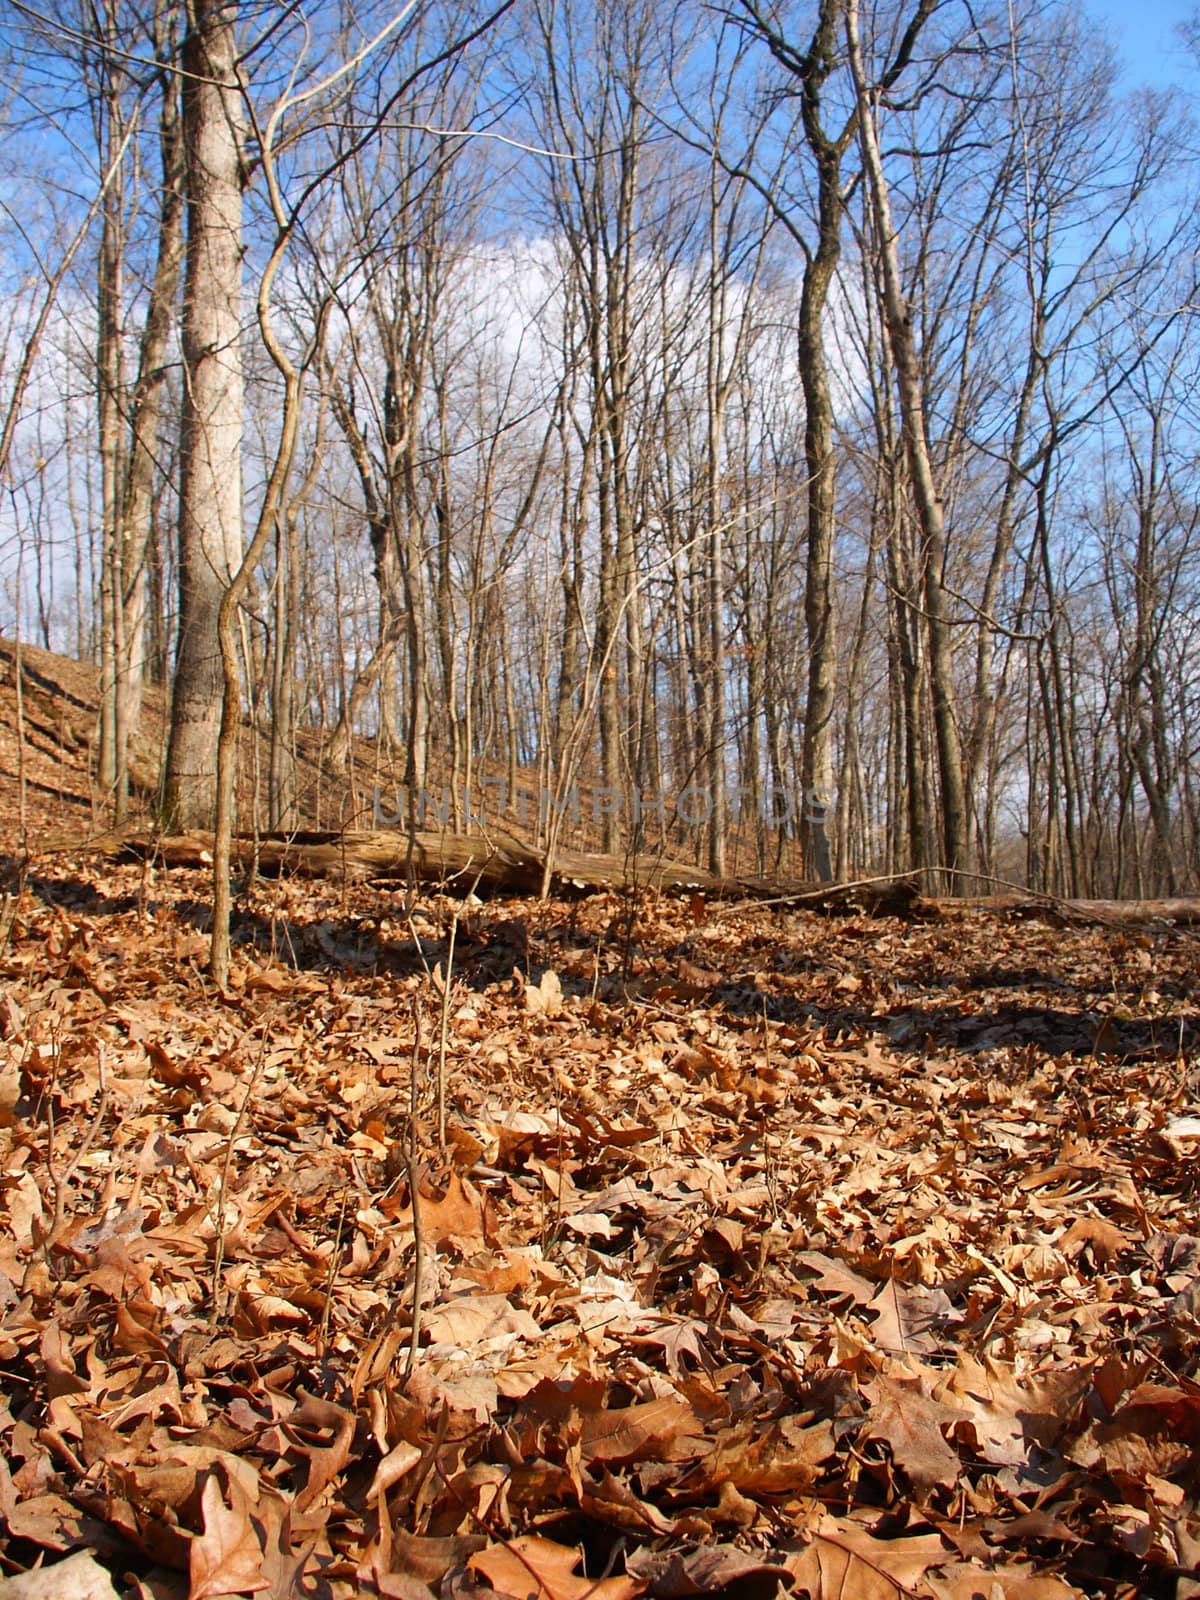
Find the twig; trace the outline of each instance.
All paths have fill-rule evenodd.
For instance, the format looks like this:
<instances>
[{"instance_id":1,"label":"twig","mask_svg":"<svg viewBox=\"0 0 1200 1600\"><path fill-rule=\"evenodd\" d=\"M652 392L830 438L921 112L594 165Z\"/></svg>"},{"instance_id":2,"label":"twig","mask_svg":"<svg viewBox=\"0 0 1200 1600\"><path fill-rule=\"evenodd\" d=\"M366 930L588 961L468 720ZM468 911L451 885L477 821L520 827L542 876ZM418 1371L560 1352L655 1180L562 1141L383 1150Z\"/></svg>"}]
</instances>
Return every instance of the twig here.
<instances>
[{"instance_id":1,"label":"twig","mask_svg":"<svg viewBox=\"0 0 1200 1600\"><path fill-rule=\"evenodd\" d=\"M764 1119L763 1128L763 1148L764 1178L767 1189L773 1224L778 1223L779 1213L777 1187L778 1174L772 1159L769 1119ZM768 1077L771 1067L769 1023L767 997L764 991L762 998L764 1053L764 1078ZM766 1233L762 1237L765 1246ZM764 1263L760 1262L760 1273Z\"/></svg>"},{"instance_id":2,"label":"twig","mask_svg":"<svg viewBox=\"0 0 1200 1600\"><path fill-rule=\"evenodd\" d=\"M22 856L18 864L16 880L11 890L5 892L0 910L0 961L7 956L11 941L13 928L22 897L27 885L30 864L27 852L23 851Z\"/></svg>"},{"instance_id":3,"label":"twig","mask_svg":"<svg viewBox=\"0 0 1200 1600\"><path fill-rule=\"evenodd\" d=\"M332 1297L336 1279L341 1247L346 1209L349 1192L349 1184L343 1188L336 1234L324 1291L324 1300L317 1341L317 1352L322 1353L326 1350L328 1330L331 1318Z\"/></svg>"},{"instance_id":4,"label":"twig","mask_svg":"<svg viewBox=\"0 0 1200 1600\"><path fill-rule=\"evenodd\" d=\"M223 1266L224 1250L225 1216L228 1186L234 1149L246 1118L249 1104L264 1063L266 1051L266 1033L264 1028L258 1058L243 1096L239 1112L227 1139L215 1217L216 1241L214 1255L210 1325L215 1328L220 1314L220 1277Z\"/></svg>"},{"instance_id":5,"label":"twig","mask_svg":"<svg viewBox=\"0 0 1200 1600\"><path fill-rule=\"evenodd\" d=\"M432 973L427 960L422 942L414 921L415 901L414 894L406 894L406 921L420 960L426 976L432 979ZM415 876L411 886L415 892Z\"/></svg>"},{"instance_id":6,"label":"twig","mask_svg":"<svg viewBox=\"0 0 1200 1600\"><path fill-rule=\"evenodd\" d=\"M436 1086L438 1137L440 1151L444 1158L446 1150L446 1064L450 997L453 978L454 954L459 913L456 907L452 917L449 934L446 967L443 976L440 1019L439 1054Z\"/></svg>"},{"instance_id":7,"label":"twig","mask_svg":"<svg viewBox=\"0 0 1200 1600\"><path fill-rule=\"evenodd\" d=\"M807 890L800 890L765 899L753 898L738 901L711 911L710 916L715 919L750 910L792 905L801 906L810 903L820 903L835 897L852 895L855 891L893 884L901 884L912 879L915 874L904 872L823 885Z\"/></svg>"},{"instance_id":8,"label":"twig","mask_svg":"<svg viewBox=\"0 0 1200 1600\"><path fill-rule=\"evenodd\" d=\"M421 1330L421 1302L425 1260L424 1239L418 1199L418 1133L417 1098L421 1037L422 1008L419 994L415 994L413 1000L414 1039L410 1067L410 1098L408 1135L405 1156L411 1203L414 1239L414 1280L409 1348L404 1377L406 1383L415 1368Z\"/></svg>"},{"instance_id":9,"label":"twig","mask_svg":"<svg viewBox=\"0 0 1200 1600\"><path fill-rule=\"evenodd\" d=\"M281 1231L296 1248L301 1257L310 1265L325 1264L326 1258L322 1253L306 1244L282 1208L283 1199L269 1215L278 1225Z\"/></svg>"}]
</instances>

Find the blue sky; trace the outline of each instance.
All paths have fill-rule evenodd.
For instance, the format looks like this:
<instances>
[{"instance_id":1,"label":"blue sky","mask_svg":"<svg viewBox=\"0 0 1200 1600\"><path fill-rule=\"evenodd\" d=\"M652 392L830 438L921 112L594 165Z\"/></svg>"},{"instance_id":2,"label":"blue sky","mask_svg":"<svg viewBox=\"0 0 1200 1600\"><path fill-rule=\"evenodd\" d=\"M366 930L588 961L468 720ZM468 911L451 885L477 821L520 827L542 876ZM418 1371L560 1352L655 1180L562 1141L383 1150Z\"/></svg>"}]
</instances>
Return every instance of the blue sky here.
<instances>
[{"instance_id":1,"label":"blue sky","mask_svg":"<svg viewBox=\"0 0 1200 1600\"><path fill-rule=\"evenodd\" d=\"M1110 30L1110 36L1126 66L1126 78L1129 83L1144 82L1160 85L1172 82L1195 81L1194 68L1173 32L1173 26L1195 12L1200 0L1083 0L1083 12Z\"/></svg>"}]
</instances>

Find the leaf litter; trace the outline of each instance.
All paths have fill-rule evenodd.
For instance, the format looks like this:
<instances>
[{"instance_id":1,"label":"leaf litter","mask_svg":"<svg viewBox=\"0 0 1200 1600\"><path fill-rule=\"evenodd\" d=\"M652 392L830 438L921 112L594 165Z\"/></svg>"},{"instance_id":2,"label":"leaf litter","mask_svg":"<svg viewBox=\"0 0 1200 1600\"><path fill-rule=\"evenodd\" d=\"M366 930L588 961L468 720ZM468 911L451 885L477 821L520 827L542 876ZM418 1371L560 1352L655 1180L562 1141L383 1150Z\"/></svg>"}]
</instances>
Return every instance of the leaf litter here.
<instances>
[{"instance_id":1,"label":"leaf litter","mask_svg":"<svg viewBox=\"0 0 1200 1600\"><path fill-rule=\"evenodd\" d=\"M683 1596L973 1600L1200 1595L1200 1269L1197 942L1184 930L1063 930L981 914L923 923L724 910L695 898L478 905L375 886L266 881L242 893L235 981L219 995L204 978L206 877L78 858L43 867L9 904L0 1011L0 1503L3 1573L52 1597L74 1572L139 1600L385 1596L411 1600L671 1600ZM445 1141L438 1136L438 1075L445 1064Z\"/></svg>"}]
</instances>

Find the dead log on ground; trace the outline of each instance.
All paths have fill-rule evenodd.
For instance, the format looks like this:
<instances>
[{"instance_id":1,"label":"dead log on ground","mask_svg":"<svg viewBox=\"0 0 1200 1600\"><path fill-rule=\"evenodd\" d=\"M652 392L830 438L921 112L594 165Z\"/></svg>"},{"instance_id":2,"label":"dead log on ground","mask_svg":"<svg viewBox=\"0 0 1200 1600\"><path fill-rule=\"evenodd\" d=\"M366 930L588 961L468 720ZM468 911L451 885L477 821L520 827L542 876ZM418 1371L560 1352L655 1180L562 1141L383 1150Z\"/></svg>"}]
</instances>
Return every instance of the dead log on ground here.
<instances>
[{"instance_id":1,"label":"dead log on ground","mask_svg":"<svg viewBox=\"0 0 1200 1600\"><path fill-rule=\"evenodd\" d=\"M482 891L529 895L540 891L544 857L540 851L509 834L464 834L418 832L411 838L405 832L380 830L236 836L232 859L238 870L248 870L257 858L258 871L270 876L284 874L355 881L409 879L461 891L478 884ZM766 904L838 915L904 915L919 897L914 877L891 877L844 884L815 886L777 880L719 879L700 867L647 856L623 858L559 850L551 883L558 894L616 891L692 892L706 898L739 901L748 907ZM63 835L44 841L46 851L79 849L160 861L169 866L203 868L212 866L212 839L203 833L157 836L139 830L119 830L84 841Z\"/></svg>"},{"instance_id":2,"label":"dead log on ground","mask_svg":"<svg viewBox=\"0 0 1200 1600\"><path fill-rule=\"evenodd\" d=\"M1150 927L1154 925L1200 927L1200 897L1116 900L1104 899L1063 899L1042 895L1015 892L964 899L921 899L914 908L919 915L952 920L970 914L982 913L1022 920L1041 920L1055 926L1093 926Z\"/></svg>"}]
</instances>

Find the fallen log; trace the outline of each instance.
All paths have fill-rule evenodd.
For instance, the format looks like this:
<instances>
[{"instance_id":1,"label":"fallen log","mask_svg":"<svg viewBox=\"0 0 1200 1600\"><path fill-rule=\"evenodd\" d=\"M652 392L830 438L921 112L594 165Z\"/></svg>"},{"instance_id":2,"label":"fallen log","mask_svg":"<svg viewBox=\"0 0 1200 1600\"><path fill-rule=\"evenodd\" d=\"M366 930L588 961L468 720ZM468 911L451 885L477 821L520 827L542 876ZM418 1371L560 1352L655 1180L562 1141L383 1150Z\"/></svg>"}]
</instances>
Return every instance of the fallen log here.
<instances>
[{"instance_id":1,"label":"fallen log","mask_svg":"<svg viewBox=\"0 0 1200 1600\"><path fill-rule=\"evenodd\" d=\"M1200 896L1122 900L1102 899L1060 898L1044 895L1011 892L963 899L920 898L913 908L917 915L953 920L968 914L989 914L1019 920L1042 920L1054 926L1115 926L1119 927L1178 926L1200 926Z\"/></svg>"},{"instance_id":2,"label":"fallen log","mask_svg":"<svg viewBox=\"0 0 1200 1600\"><path fill-rule=\"evenodd\" d=\"M235 836L231 858L237 870L256 869L269 877L284 874L355 881L413 880L464 892L478 886L484 893L536 894L542 888L544 853L508 833L463 834L364 830ZM752 878L722 879L699 867L649 856L613 857L561 850L556 853L550 886L558 894L616 891L688 892L745 906L774 905L837 915L903 915L919 898L915 878L905 876L823 886ZM193 833L159 836L141 830L118 830L86 840L60 835L43 841L45 851L88 849L102 854L156 860L168 866L202 868L212 866L212 835Z\"/></svg>"},{"instance_id":3,"label":"fallen log","mask_svg":"<svg viewBox=\"0 0 1200 1600\"><path fill-rule=\"evenodd\" d=\"M1200 897L1125 900L1065 899L1020 891L961 898L922 897L916 875L905 874L819 885L753 878L721 879L702 868L655 857L616 857L559 850L550 883L557 894L630 891L689 892L726 902L722 914L769 907L837 916L904 916L948 920L984 915L1024 920L1040 919L1057 926L1200 926ZM543 878L544 852L508 833L470 834L357 830L340 833L315 831L234 837L234 867L274 876L285 874L356 881L412 880L464 892L476 887L487 893L538 894ZM200 868L212 866L212 835L198 833L158 836L143 831L119 830L85 840L62 834L44 840L46 852L85 849L104 854L157 860L169 866Z\"/></svg>"},{"instance_id":4,"label":"fallen log","mask_svg":"<svg viewBox=\"0 0 1200 1600\"><path fill-rule=\"evenodd\" d=\"M254 866L265 876L287 875L359 881L409 878L426 883L522 893L536 892L541 880L542 864L540 854L512 837L418 833L348 831L344 833L307 832L234 836L231 859L236 869L245 871ZM175 867L207 867L212 865L212 835L197 833L160 836L132 832L109 835L91 845L107 853L157 860Z\"/></svg>"},{"instance_id":5,"label":"fallen log","mask_svg":"<svg viewBox=\"0 0 1200 1600\"><path fill-rule=\"evenodd\" d=\"M726 908L726 915L742 909L775 907L834 916L909 916L926 902L922 901L917 874L895 874L879 877L824 884L799 884L788 887L775 880L746 880L739 891L748 897L742 902Z\"/></svg>"},{"instance_id":6,"label":"fallen log","mask_svg":"<svg viewBox=\"0 0 1200 1600\"><path fill-rule=\"evenodd\" d=\"M343 832L302 831L286 834L236 835L231 856L236 868L246 870L256 863L258 871L269 876L284 874L353 881L407 879L446 886L530 894L540 891L545 854L508 833L475 834L350 830ZM647 858L610 858L560 850L551 879L558 891L651 888L719 892L724 886L708 872L687 865ZM104 854L157 860L168 866L200 868L212 865L212 836L200 832L158 836L143 831L117 830L86 840L85 849ZM43 843L47 851L81 848L80 839L56 836Z\"/></svg>"}]
</instances>

